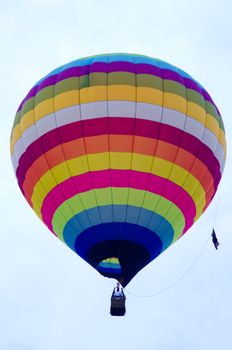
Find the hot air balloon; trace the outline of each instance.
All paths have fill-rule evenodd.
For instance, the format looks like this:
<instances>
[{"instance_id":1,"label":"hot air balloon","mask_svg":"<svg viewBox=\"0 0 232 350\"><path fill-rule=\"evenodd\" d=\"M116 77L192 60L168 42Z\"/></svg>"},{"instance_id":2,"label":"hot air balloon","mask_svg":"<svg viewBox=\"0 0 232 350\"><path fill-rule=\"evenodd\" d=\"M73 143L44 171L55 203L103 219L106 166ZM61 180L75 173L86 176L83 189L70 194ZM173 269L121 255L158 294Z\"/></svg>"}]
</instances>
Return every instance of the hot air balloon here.
<instances>
[{"instance_id":1,"label":"hot air balloon","mask_svg":"<svg viewBox=\"0 0 232 350\"><path fill-rule=\"evenodd\" d=\"M54 234L100 273L105 276L115 278L124 286L145 266L157 257L187 231L208 207L217 189L224 168L226 151L225 133L222 118L210 95L196 80L180 69L161 60L137 54L103 54L76 60L57 68L38 82L24 98L17 111L11 135L11 156L19 187L27 201L38 216Z\"/></svg>"}]
</instances>

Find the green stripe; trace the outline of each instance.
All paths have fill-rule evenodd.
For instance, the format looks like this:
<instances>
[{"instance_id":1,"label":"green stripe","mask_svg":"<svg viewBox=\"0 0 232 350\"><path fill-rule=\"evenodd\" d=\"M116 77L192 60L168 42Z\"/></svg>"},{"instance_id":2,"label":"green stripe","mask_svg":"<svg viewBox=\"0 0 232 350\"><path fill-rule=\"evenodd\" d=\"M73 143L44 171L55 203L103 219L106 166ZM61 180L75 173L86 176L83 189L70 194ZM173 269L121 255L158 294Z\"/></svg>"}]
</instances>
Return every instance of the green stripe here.
<instances>
[{"instance_id":1,"label":"green stripe","mask_svg":"<svg viewBox=\"0 0 232 350\"><path fill-rule=\"evenodd\" d=\"M20 111L16 114L13 127L17 125L25 114L34 108L38 104L48 99L67 91L76 90L93 86L98 86L123 85L142 87L148 87L175 94L184 98L188 97L187 100L197 104L203 108L215 118L219 124L220 128L224 131L224 127L221 116L218 113L214 105L207 101L197 92L191 89L187 89L180 83L170 80L162 80L161 78L147 74L140 74L136 75L132 73L120 72L113 72L111 73L93 73L80 77L69 78L59 82L54 86L45 87L36 94L36 98L33 97L26 101L23 106L22 113Z\"/></svg>"},{"instance_id":2,"label":"green stripe","mask_svg":"<svg viewBox=\"0 0 232 350\"><path fill-rule=\"evenodd\" d=\"M122 202L122 196L128 198L128 205L146 209L156 213L162 216L173 226L174 233L173 242L177 239L182 232L185 224L185 219L180 209L170 201L158 195L144 191L130 188L128 197L128 188L106 188L104 189L96 189L76 195L66 201L60 206L57 209L53 217L52 223L54 231L58 236L59 238L63 240L63 230L67 222L75 215L85 210L96 207L96 198L98 203L98 206L127 204L127 202ZM112 192L114 193L112 202ZM156 207L157 202L158 206Z\"/></svg>"},{"instance_id":3,"label":"green stripe","mask_svg":"<svg viewBox=\"0 0 232 350\"><path fill-rule=\"evenodd\" d=\"M54 94L54 88L57 87L53 85L51 86L45 87L45 88L41 90L36 94L35 105L35 106L44 101L50 98L53 98ZM27 113L29 111L28 107L27 109Z\"/></svg>"},{"instance_id":4,"label":"green stripe","mask_svg":"<svg viewBox=\"0 0 232 350\"><path fill-rule=\"evenodd\" d=\"M121 269L121 266L118 259L116 258L110 258L106 259L102 261L98 264L98 267L106 268Z\"/></svg>"},{"instance_id":5,"label":"green stripe","mask_svg":"<svg viewBox=\"0 0 232 350\"><path fill-rule=\"evenodd\" d=\"M17 112L14 120L13 127L13 128L17 125L26 113L34 109L35 105L34 100L35 102L35 97L32 97L24 103L22 109Z\"/></svg>"}]
</instances>

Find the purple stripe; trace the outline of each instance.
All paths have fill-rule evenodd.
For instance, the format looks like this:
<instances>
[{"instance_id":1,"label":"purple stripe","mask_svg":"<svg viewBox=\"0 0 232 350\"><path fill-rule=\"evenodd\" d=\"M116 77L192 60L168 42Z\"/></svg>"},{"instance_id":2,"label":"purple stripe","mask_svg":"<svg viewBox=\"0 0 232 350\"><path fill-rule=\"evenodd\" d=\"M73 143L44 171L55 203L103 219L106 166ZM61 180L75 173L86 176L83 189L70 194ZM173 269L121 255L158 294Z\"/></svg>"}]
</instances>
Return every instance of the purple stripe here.
<instances>
[{"instance_id":1,"label":"purple stripe","mask_svg":"<svg viewBox=\"0 0 232 350\"><path fill-rule=\"evenodd\" d=\"M101 62L92 63L91 65L72 67L52 76L46 78L38 85L32 88L29 93L26 97L23 102L24 103L30 98L40 91L46 87L53 85L65 79L73 77L80 77L87 74L101 72L105 73L116 72L120 72L120 71L139 74L149 74L164 79L175 81L183 85L187 88L192 89L196 91L200 94L208 101L214 105L214 102L206 91L201 89L197 83L190 79L186 78L174 71L167 69L162 69L154 65L146 64L136 64L129 62L125 62L112 62L111 63ZM18 109L19 110L22 106L22 102Z\"/></svg>"},{"instance_id":2,"label":"purple stripe","mask_svg":"<svg viewBox=\"0 0 232 350\"><path fill-rule=\"evenodd\" d=\"M84 137L110 134L121 135L136 135L165 141L173 145L179 146L191 153L203 162L207 166L213 177L215 188L217 187L219 180L215 180L221 177L220 168L220 164L209 147L208 147L195 137L174 127L156 122L142 119L122 118L113 117L109 118L102 118L87 120L76 122L62 126L56 129L51 130L47 134L43 135L31 144L22 155L20 159L16 174L20 188L23 190L23 184L26 173L36 159L46 152L60 144Z\"/></svg>"},{"instance_id":3,"label":"purple stripe","mask_svg":"<svg viewBox=\"0 0 232 350\"><path fill-rule=\"evenodd\" d=\"M45 80L41 81L42 82L38 85L38 89L37 93L47 87L53 85L55 85L57 81L57 76L58 78L59 74L55 74L57 75L53 75L46 78Z\"/></svg>"},{"instance_id":4,"label":"purple stripe","mask_svg":"<svg viewBox=\"0 0 232 350\"><path fill-rule=\"evenodd\" d=\"M18 108L17 113L23 108L23 104L28 100L33 97L37 94L38 86L39 85L35 85L28 93L21 103Z\"/></svg>"},{"instance_id":5,"label":"purple stripe","mask_svg":"<svg viewBox=\"0 0 232 350\"><path fill-rule=\"evenodd\" d=\"M186 87L188 87L188 82L185 82L184 77L176 72L171 70L163 69L161 73L161 78L164 79L168 80L172 80L181 84L185 86Z\"/></svg>"},{"instance_id":6,"label":"purple stripe","mask_svg":"<svg viewBox=\"0 0 232 350\"><path fill-rule=\"evenodd\" d=\"M206 91L200 87L196 82L188 78L184 77L185 86L190 89L194 90L204 97L205 97L204 91ZM214 103L211 99L210 101L214 104Z\"/></svg>"}]
</instances>

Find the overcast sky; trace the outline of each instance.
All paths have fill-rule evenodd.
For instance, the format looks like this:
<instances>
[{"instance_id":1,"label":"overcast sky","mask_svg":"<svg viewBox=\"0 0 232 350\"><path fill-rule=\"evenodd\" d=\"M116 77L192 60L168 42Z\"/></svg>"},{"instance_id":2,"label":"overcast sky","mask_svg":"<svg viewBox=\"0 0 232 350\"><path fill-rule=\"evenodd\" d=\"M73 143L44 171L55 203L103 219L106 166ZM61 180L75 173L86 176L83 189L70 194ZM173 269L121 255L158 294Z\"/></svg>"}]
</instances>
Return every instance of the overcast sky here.
<instances>
[{"instance_id":1,"label":"overcast sky","mask_svg":"<svg viewBox=\"0 0 232 350\"><path fill-rule=\"evenodd\" d=\"M0 249L0 350L63 350L112 349L181 350L230 349L232 341L231 325L232 321L232 230L231 225L232 171L231 148L232 127L231 108L232 93L231 89L232 73L232 23L231 18L232 6L230 1L144 0L106 0L39 0L0 0L0 68L1 88L0 168L1 194L0 198L1 220ZM118 52L141 53L162 59L185 70L203 85L210 93L222 114L227 133L228 153L226 167L217 198L219 202L215 227L221 244L217 252L209 240L217 207L215 200L205 214L185 236L136 276L127 289L127 315L123 318L112 318L109 314L110 295L114 284L100 275L51 234L35 215L22 196L16 182L10 160L9 145L10 132L17 107L28 91L40 78L58 66L80 57L105 52ZM149 298L136 297L130 294L143 295L156 295Z\"/></svg>"}]
</instances>

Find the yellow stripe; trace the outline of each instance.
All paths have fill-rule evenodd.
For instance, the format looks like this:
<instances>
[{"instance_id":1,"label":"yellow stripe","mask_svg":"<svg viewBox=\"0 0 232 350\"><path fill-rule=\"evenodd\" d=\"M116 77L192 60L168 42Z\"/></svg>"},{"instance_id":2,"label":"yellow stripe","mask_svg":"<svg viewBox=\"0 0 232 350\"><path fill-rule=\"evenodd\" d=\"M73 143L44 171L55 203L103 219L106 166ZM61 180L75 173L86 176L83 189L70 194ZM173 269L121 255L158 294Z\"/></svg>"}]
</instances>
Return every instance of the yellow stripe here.
<instances>
[{"instance_id":1,"label":"yellow stripe","mask_svg":"<svg viewBox=\"0 0 232 350\"><path fill-rule=\"evenodd\" d=\"M167 108L174 109L186 115L187 109L187 103L186 99L178 95L172 93L164 92L164 97L163 106Z\"/></svg>"},{"instance_id":2,"label":"yellow stripe","mask_svg":"<svg viewBox=\"0 0 232 350\"><path fill-rule=\"evenodd\" d=\"M205 192L199 181L190 173L189 173L184 169L170 162L154 157L137 154L133 154L133 159L131 164L131 153L126 153L110 152L111 165L113 169L130 169L141 172L150 172L150 168L152 174L160 176L163 178L168 178L169 180L183 188L192 198L196 205L197 213L202 210L202 208L205 204ZM39 208L41 208L45 197L57 184L61 183L70 177L70 173L75 176L86 173L88 170L88 166L86 156L82 156L68 161L69 168L68 170L66 162L60 164L53 168L43 175L34 187L32 198L33 208L35 204ZM109 168L108 164L109 154L107 151L106 153L96 154L92 154L88 156L88 164L89 162L92 171L96 171L105 170ZM204 199L200 207L198 206L199 198ZM41 191L41 183L43 187L43 191ZM40 198L39 203L37 200L38 196ZM198 191L194 191L197 187Z\"/></svg>"},{"instance_id":3,"label":"yellow stripe","mask_svg":"<svg viewBox=\"0 0 232 350\"><path fill-rule=\"evenodd\" d=\"M65 92L55 96L54 98L54 102L55 110L56 111L63 109L67 107L78 105L80 104L80 92L78 92L82 90L74 90L66 92ZM81 101L83 104L82 100Z\"/></svg>"},{"instance_id":4,"label":"yellow stripe","mask_svg":"<svg viewBox=\"0 0 232 350\"><path fill-rule=\"evenodd\" d=\"M21 126L21 131L22 133L31 126L35 123L35 112L33 108L32 110L31 110L26 113L25 114L21 120L20 124Z\"/></svg>"},{"instance_id":5,"label":"yellow stripe","mask_svg":"<svg viewBox=\"0 0 232 350\"><path fill-rule=\"evenodd\" d=\"M135 87L122 85L108 86L108 98L107 95L107 89L103 86L97 86L85 88L78 90L73 90L56 95L54 99L50 98L38 104L35 108L35 116L37 121L49 114L70 106L78 105L80 103L89 103L99 101L104 101L107 99L110 101L122 100L127 101L134 101L153 104L176 110L184 114L186 113L186 105L187 107L187 115L204 124L206 114L203 108L202 108L197 104L186 100L178 95L161 91L156 89L143 87L137 87L135 94ZM31 117L31 110L22 117L21 122L23 126L22 130L24 131L34 123L34 118ZM14 146L17 141L22 135L18 123L13 131L12 135L11 144ZM219 136L219 141L225 150L225 136L222 129ZM211 123L209 123L209 129L218 137L215 127L211 128ZM214 117L207 113L208 118L210 116L218 124ZM26 123L22 120L25 118L27 119Z\"/></svg>"},{"instance_id":6,"label":"yellow stripe","mask_svg":"<svg viewBox=\"0 0 232 350\"><path fill-rule=\"evenodd\" d=\"M207 115L206 120L205 127L209 129L211 131L218 137L219 137L218 133L220 128L218 123L216 119L209 114L207 112L206 117Z\"/></svg>"},{"instance_id":7,"label":"yellow stripe","mask_svg":"<svg viewBox=\"0 0 232 350\"><path fill-rule=\"evenodd\" d=\"M54 99L52 98L45 100L35 106L34 111L35 120L37 121L41 119L41 115L42 116L48 115L55 112L54 105Z\"/></svg>"},{"instance_id":8,"label":"yellow stripe","mask_svg":"<svg viewBox=\"0 0 232 350\"><path fill-rule=\"evenodd\" d=\"M223 130L221 129L219 129L218 140L221 145L222 145L224 151L225 157L226 155L226 143L225 134Z\"/></svg>"},{"instance_id":9,"label":"yellow stripe","mask_svg":"<svg viewBox=\"0 0 232 350\"><path fill-rule=\"evenodd\" d=\"M205 125L206 117L206 111L200 106L190 101L188 101L187 106L187 112L186 110L185 114L191 117L204 125Z\"/></svg>"},{"instance_id":10,"label":"yellow stripe","mask_svg":"<svg viewBox=\"0 0 232 350\"><path fill-rule=\"evenodd\" d=\"M12 137L10 141L10 145L11 153L12 155L14 151L15 144L22 136L23 132L21 132L20 128L20 124L21 123L17 124L12 133Z\"/></svg>"}]
</instances>

